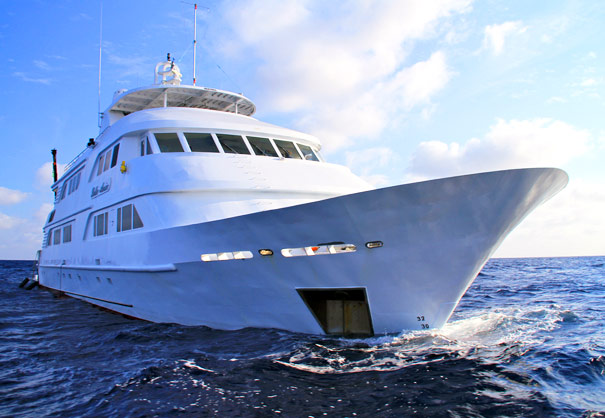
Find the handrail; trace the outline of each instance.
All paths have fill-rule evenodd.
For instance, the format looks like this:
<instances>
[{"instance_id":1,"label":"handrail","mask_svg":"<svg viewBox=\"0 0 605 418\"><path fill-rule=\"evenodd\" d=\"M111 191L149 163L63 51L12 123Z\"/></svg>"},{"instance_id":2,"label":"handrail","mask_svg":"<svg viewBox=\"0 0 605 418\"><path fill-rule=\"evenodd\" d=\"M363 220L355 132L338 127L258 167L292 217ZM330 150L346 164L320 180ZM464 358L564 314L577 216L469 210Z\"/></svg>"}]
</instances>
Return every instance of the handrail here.
<instances>
[{"instance_id":1,"label":"handrail","mask_svg":"<svg viewBox=\"0 0 605 418\"><path fill-rule=\"evenodd\" d=\"M77 161L86 151L90 149L88 146L83 150L66 165L63 174L67 173L74 165Z\"/></svg>"}]
</instances>

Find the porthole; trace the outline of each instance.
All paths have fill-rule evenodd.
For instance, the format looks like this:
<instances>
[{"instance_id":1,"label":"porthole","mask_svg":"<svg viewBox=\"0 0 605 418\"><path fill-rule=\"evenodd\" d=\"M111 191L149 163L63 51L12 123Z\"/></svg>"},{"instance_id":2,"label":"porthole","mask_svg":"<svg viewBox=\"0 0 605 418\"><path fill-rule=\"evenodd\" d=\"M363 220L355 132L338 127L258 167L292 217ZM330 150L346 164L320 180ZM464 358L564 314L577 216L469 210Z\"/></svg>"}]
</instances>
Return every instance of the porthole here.
<instances>
[{"instance_id":1,"label":"porthole","mask_svg":"<svg viewBox=\"0 0 605 418\"><path fill-rule=\"evenodd\" d=\"M201 254L201 260L205 262L216 261L241 260L254 258L252 252L248 251L234 251L232 252L225 252L205 254Z\"/></svg>"},{"instance_id":2,"label":"porthole","mask_svg":"<svg viewBox=\"0 0 605 418\"><path fill-rule=\"evenodd\" d=\"M281 254L285 257L314 256L317 255L325 255L356 252L356 246L352 244L331 244L329 245L323 245L293 248L282 249Z\"/></svg>"}]
</instances>

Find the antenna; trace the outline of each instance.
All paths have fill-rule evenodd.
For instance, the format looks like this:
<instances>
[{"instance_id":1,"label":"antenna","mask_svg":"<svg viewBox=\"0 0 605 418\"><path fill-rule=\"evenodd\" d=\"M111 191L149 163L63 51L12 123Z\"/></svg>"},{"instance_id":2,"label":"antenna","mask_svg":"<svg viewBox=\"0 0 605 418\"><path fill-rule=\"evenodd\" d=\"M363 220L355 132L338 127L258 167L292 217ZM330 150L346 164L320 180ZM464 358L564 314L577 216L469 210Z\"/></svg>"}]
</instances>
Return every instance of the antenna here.
<instances>
[{"instance_id":1,"label":"antenna","mask_svg":"<svg viewBox=\"0 0 605 418\"><path fill-rule=\"evenodd\" d=\"M197 85L196 84L196 55L197 33L197 3L195 3L194 6L194 30L193 51L193 86Z\"/></svg>"},{"instance_id":2,"label":"antenna","mask_svg":"<svg viewBox=\"0 0 605 418\"><path fill-rule=\"evenodd\" d=\"M102 32L103 10L102 0L100 2L100 23L99 34L100 32L99 39L99 53L98 76L98 127L101 128L102 113L101 112L101 74L102 52Z\"/></svg>"},{"instance_id":3,"label":"antenna","mask_svg":"<svg viewBox=\"0 0 605 418\"><path fill-rule=\"evenodd\" d=\"M192 5L194 6L194 29L193 52L193 85L196 86L196 58L197 36L197 11L198 7L197 3L190 3L185 1L181 1L181 3ZM203 9L210 10L207 8L202 6ZM187 51L182 55L184 56Z\"/></svg>"}]
</instances>

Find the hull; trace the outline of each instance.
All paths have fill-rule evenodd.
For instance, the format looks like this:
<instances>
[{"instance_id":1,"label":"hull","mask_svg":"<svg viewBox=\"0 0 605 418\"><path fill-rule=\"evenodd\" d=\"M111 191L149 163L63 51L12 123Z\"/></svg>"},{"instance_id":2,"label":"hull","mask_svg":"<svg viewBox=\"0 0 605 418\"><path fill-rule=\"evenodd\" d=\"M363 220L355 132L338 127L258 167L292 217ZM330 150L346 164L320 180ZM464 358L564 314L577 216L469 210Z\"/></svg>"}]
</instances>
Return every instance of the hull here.
<instances>
[{"instance_id":1,"label":"hull","mask_svg":"<svg viewBox=\"0 0 605 418\"><path fill-rule=\"evenodd\" d=\"M82 246L83 253L102 254L93 265L40 261L40 284L114 311L144 320L231 329L247 327L268 327L306 333L369 334L396 333L405 330L437 328L445 324L461 298L490 256L510 231L537 206L565 187L569 178L563 171L555 169L521 169L468 175L367 191L285 208L230 218L113 238L100 247ZM204 262L200 259L204 253L208 258L242 256L251 258ZM260 249L271 249L274 255L260 256ZM368 242L380 242L383 246L367 248ZM305 253L301 256L285 257L282 250L288 255ZM346 252L327 251L347 247ZM318 256L309 247L319 247Z\"/></svg>"}]
</instances>

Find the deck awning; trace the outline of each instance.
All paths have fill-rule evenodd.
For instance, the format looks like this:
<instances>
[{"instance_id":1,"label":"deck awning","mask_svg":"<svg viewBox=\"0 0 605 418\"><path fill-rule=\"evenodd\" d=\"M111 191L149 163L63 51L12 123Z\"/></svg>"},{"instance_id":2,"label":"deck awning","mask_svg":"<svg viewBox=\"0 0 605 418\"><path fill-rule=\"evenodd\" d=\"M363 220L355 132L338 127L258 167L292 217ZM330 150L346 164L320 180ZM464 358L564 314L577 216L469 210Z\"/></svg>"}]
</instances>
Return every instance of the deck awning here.
<instances>
[{"instance_id":1,"label":"deck awning","mask_svg":"<svg viewBox=\"0 0 605 418\"><path fill-rule=\"evenodd\" d=\"M206 109L240 114L250 117L256 110L254 103L242 95L236 93L203 87L191 86L178 86L156 85L127 91L118 96L108 110L121 112L126 115L140 110L164 107L181 107Z\"/></svg>"}]
</instances>

